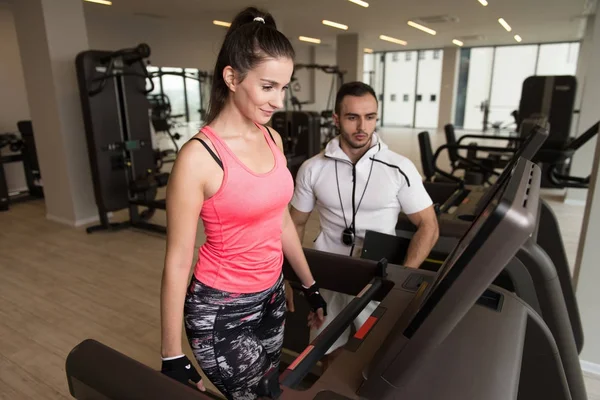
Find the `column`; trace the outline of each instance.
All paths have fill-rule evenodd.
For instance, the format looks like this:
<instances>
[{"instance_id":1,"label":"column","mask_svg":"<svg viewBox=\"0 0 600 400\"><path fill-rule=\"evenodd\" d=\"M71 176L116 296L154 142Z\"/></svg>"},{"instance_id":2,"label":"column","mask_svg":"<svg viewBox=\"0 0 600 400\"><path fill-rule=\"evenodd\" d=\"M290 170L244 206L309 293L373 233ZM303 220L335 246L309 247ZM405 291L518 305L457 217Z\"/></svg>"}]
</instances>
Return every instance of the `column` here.
<instances>
[{"instance_id":1,"label":"column","mask_svg":"<svg viewBox=\"0 0 600 400\"><path fill-rule=\"evenodd\" d=\"M445 47L443 50L443 55L442 74L439 101L438 124L438 130L442 132L444 125L454 122L454 105L457 68L460 51L458 47Z\"/></svg>"},{"instance_id":2,"label":"column","mask_svg":"<svg viewBox=\"0 0 600 400\"><path fill-rule=\"evenodd\" d=\"M358 34L350 33L345 34L338 34L336 44L336 58L338 67L343 71L347 71L344 77L344 82L358 81L362 81L363 77L363 71L364 49L362 45Z\"/></svg>"},{"instance_id":3,"label":"column","mask_svg":"<svg viewBox=\"0 0 600 400\"><path fill-rule=\"evenodd\" d=\"M573 117L576 122L572 134L575 136L579 136L600 119L599 109L600 94L597 90L600 86L600 77L594 67L598 66L600 54L598 47L600 43L600 24L596 14L588 17L586 25L585 35L581 44L576 76L577 76L578 86L576 101L576 107L579 106L580 114ZM570 175L584 177L591 173L594 157L596 139L594 138L576 152L572 161ZM586 201L587 189L568 189L566 199L567 203L583 205Z\"/></svg>"},{"instance_id":4,"label":"column","mask_svg":"<svg viewBox=\"0 0 600 400\"><path fill-rule=\"evenodd\" d=\"M586 205L582 210L584 216L574 276L574 280L576 287L576 293L584 329L585 342L581 357L585 369L600 372L600 321L598 309L600 276L600 269L597 264L600 257L600 203L600 176L599 172L600 154L600 141L594 140L576 153L571 174L586 175L592 173L591 183L587 192L582 190L577 195L585 195ZM584 69L588 72L583 85L579 90L583 90L579 128L580 133L599 119L600 111L600 60L600 13L596 13L588 22L594 24L593 35L586 36L585 41L591 40L588 47L590 54L584 58L587 62Z\"/></svg>"},{"instance_id":5,"label":"column","mask_svg":"<svg viewBox=\"0 0 600 400\"><path fill-rule=\"evenodd\" d=\"M73 226L77 226L93 221L97 216L84 128L75 68L75 58L78 53L89 48L82 0L20 0L14 3L13 9L31 117L33 125L41 173L44 185L47 218Z\"/></svg>"}]
</instances>

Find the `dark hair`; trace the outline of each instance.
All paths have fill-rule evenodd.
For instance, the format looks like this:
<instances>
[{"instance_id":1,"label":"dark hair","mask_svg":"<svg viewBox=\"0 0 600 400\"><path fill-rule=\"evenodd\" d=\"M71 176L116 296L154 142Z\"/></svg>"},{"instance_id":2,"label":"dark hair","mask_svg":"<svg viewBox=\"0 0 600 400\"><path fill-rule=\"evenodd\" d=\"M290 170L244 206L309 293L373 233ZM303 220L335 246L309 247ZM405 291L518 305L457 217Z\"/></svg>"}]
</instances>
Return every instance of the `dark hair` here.
<instances>
[{"instance_id":1,"label":"dark hair","mask_svg":"<svg viewBox=\"0 0 600 400\"><path fill-rule=\"evenodd\" d=\"M223 78L223 71L225 67L230 66L239 74L242 81L245 77L247 72L268 57L277 58L285 57L294 60L295 52L289 40L277 29L275 21L271 14L262 11L254 7L248 7L236 16L227 32L222 46L218 55L214 71L207 117L205 123L209 124L216 118L225 106L229 93L229 89Z\"/></svg>"},{"instance_id":2,"label":"dark hair","mask_svg":"<svg viewBox=\"0 0 600 400\"><path fill-rule=\"evenodd\" d=\"M359 81L349 82L342 85L338 91L336 97L334 112L339 115L342 101L347 96L355 96L359 97L367 94L371 94L375 99L378 104L377 97L372 87L364 83Z\"/></svg>"}]
</instances>

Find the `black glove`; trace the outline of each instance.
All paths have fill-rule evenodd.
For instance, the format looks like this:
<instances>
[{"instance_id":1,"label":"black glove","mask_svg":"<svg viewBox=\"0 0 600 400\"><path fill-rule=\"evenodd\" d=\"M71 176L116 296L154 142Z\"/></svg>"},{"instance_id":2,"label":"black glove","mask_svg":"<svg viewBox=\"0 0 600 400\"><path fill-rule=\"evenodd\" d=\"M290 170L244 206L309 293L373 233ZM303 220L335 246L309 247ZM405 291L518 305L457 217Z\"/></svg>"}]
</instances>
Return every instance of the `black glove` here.
<instances>
[{"instance_id":1,"label":"black glove","mask_svg":"<svg viewBox=\"0 0 600 400\"><path fill-rule=\"evenodd\" d=\"M183 355L180 357L175 359L163 360L162 365L161 372L166 375L184 384L188 384L188 379L196 383L201 380L201 376L195 368L190 361L187 356Z\"/></svg>"},{"instance_id":2,"label":"black glove","mask_svg":"<svg viewBox=\"0 0 600 400\"><path fill-rule=\"evenodd\" d=\"M316 313L319 308L323 308L323 315L327 317L327 311L326 307L327 305L325 301L321 295L315 281L313 285L308 288L302 286L302 288L304 295L307 300L312 311Z\"/></svg>"}]
</instances>

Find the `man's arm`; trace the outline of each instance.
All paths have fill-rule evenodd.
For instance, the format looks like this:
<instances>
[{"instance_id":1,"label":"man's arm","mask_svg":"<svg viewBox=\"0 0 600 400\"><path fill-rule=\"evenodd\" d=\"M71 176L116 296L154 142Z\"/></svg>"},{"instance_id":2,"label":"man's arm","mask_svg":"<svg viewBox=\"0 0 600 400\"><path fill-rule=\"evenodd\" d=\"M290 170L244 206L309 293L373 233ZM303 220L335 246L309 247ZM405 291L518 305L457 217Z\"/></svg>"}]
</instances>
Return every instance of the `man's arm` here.
<instances>
[{"instance_id":1,"label":"man's arm","mask_svg":"<svg viewBox=\"0 0 600 400\"><path fill-rule=\"evenodd\" d=\"M427 257L439 238L439 228L433 205L423 210L412 214L406 214L410 221L418 228L411 240L404 263L404 266L412 268L419 268L420 266Z\"/></svg>"}]
</instances>

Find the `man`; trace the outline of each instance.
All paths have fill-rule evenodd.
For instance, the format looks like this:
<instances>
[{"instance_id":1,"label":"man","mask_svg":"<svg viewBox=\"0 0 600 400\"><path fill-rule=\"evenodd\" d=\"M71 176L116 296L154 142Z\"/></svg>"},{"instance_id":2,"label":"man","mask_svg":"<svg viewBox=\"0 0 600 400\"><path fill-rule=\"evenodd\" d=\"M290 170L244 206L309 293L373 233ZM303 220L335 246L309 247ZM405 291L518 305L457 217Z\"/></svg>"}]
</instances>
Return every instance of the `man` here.
<instances>
[{"instance_id":1,"label":"man","mask_svg":"<svg viewBox=\"0 0 600 400\"><path fill-rule=\"evenodd\" d=\"M391 151L375 132L378 108L377 98L372 88L361 82L351 82L343 85L337 93L334 114L334 121L340 134L330 141L321 153L304 162L297 174L295 191L291 204L291 215L301 240L303 241L305 226L315 206L320 218L321 231L314 241L314 249L358 257L361 253L366 229L394 235L399 212L404 212L418 229L411 240L404 264L408 267L418 268L428 255L438 238L438 225L432 202L422 183L422 178L412 162L407 158ZM321 293L328 305L328 316L324 325L319 329L311 329L313 339L352 300L353 296L321 289ZM328 351L331 355L324 360L326 365L339 353L337 349L345 344L349 335L349 328ZM371 302L355 320L356 330L360 327L377 306L378 302Z\"/></svg>"}]
</instances>

